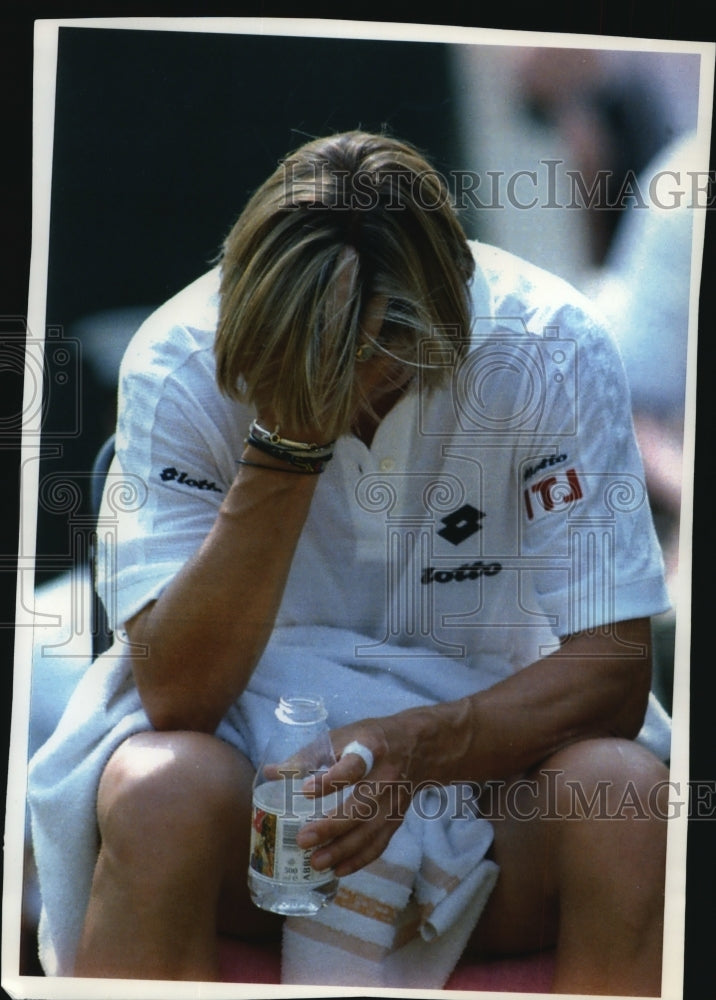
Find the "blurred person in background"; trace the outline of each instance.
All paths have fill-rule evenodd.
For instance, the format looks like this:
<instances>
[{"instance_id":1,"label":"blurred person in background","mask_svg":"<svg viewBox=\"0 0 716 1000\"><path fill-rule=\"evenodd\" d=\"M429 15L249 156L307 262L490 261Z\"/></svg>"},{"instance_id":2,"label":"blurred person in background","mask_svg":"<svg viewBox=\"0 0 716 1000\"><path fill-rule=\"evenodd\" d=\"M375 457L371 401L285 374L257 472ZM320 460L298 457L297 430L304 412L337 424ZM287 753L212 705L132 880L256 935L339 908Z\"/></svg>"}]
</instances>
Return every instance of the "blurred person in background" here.
<instances>
[{"instance_id":1,"label":"blurred person in background","mask_svg":"<svg viewBox=\"0 0 716 1000\"><path fill-rule=\"evenodd\" d=\"M526 113L546 126L556 128L564 139L571 155L569 167L577 169L587 190L591 190L601 172L605 175L604 199L587 207L589 253L594 267L601 267L605 262L625 209L630 203L624 184L629 178L641 174L652 160L682 129L682 115L650 61L640 59L638 54L597 50L539 48L525 50L517 56L518 91Z\"/></svg>"},{"instance_id":2,"label":"blurred person in background","mask_svg":"<svg viewBox=\"0 0 716 1000\"><path fill-rule=\"evenodd\" d=\"M664 703L670 706L672 694L680 512L682 491L687 347L688 340L694 203L704 196L690 174L707 169L707 156L696 141L692 67L660 53L569 49L527 49L517 56L518 91L525 111L534 119L559 130L571 157L567 168L579 172L584 190L597 192L594 201L583 208L587 218L587 268L576 284L602 309L616 337L627 372L637 439L644 463L647 486L666 565L667 583L673 604L670 611L654 618L655 686Z\"/></svg>"},{"instance_id":3,"label":"blurred person in background","mask_svg":"<svg viewBox=\"0 0 716 1000\"><path fill-rule=\"evenodd\" d=\"M665 558L667 582L674 610L678 604L678 558L684 453L687 358L690 307L694 206L693 177L703 176L703 156L693 132L670 142L639 176L639 190L645 194L645 205L633 204L624 214L600 273L595 277L591 293L607 317L619 345L630 388L635 427L657 531ZM669 705L672 693L675 610L655 618L656 676L660 697Z\"/></svg>"}]
</instances>

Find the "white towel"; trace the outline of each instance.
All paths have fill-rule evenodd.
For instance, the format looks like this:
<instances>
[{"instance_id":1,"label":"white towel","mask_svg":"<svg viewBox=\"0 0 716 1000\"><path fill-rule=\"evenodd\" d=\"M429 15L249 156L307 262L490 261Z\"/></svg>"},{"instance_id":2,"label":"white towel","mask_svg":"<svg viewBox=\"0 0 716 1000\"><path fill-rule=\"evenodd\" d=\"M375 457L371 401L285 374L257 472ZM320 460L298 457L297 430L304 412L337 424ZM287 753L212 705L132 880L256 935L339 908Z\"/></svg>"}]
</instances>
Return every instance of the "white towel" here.
<instances>
[{"instance_id":1,"label":"white towel","mask_svg":"<svg viewBox=\"0 0 716 1000\"><path fill-rule=\"evenodd\" d=\"M47 975L70 975L87 905L98 847L95 807L99 779L112 753L130 734L151 728L133 683L129 659L119 639L112 648L94 662L78 684L56 730L30 763L28 794L36 864L43 906L40 927L40 955ZM277 699L283 694L310 690L324 696L332 728L363 717L387 715L412 706L456 699L495 683L495 670L485 670L479 659L439 657L418 648L404 649L404 655L386 657L380 646L371 650L370 639L337 629L298 626L276 631L247 690L223 719L216 733L257 763L267 740ZM406 838L412 825L404 830L391 850L408 851ZM416 890L428 891L418 879L419 865L412 864ZM668 717L655 720L660 734L668 723ZM237 859L237 864L245 865L248 859Z\"/></svg>"},{"instance_id":2,"label":"white towel","mask_svg":"<svg viewBox=\"0 0 716 1000\"><path fill-rule=\"evenodd\" d=\"M39 944L42 963L47 975L71 975L74 955L80 935L98 849L95 806L98 783L107 761L118 745L133 733L151 728L133 683L128 659L117 655L116 648L96 661L79 682L53 735L36 754L30 765L28 795L31 812L32 839L42 903L39 931Z\"/></svg>"},{"instance_id":3,"label":"white towel","mask_svg":"<svg viewBox=\"0 0 716 1000\"><path fill-rule=\"evenodd\" d=\"M419 790L403 822L379 860L341 881L335 900L312 917L289 917L284 924L282 959L282 983L442 989L461 954L496 881L499 867L485 856L492 841L492 827L484 818L475 817L452 787L438 789L426 786Z\"/></svg>"},{"instance_id":4,"label":"white towel","mask_svg":"<svg viewBox=\"0 0 716 1000\"><path fill-rule=\"evenodd\" d=\"M133 734L152 729L134 684L129 658L118 642L92 664L77 685L55 731L30 762L28 788L33 848L42 903L38 932L40 959L47 976L71 975L88 900L99 844L96 820L96 799L99 780L108 761L120 744ZM218 734L245 752L245 744L239 735L223 721Z\"/></svg>"}]
</instances>

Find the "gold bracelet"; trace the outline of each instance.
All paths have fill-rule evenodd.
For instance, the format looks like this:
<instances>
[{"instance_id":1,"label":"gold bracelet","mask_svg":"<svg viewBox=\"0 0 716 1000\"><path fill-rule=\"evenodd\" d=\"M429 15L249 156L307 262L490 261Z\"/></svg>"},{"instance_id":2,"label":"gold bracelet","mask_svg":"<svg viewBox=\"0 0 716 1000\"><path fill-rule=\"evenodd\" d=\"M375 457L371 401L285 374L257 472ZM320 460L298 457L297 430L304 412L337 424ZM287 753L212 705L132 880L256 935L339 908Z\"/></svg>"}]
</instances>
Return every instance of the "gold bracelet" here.
<instances>
[{"instance_id":1,"label":"gold bracelet","mask_svg":"<svg viewBox=\"0 0 716 1000\"><path fill-rule=\"evenodd\" d=\"M251 423L249 430L250 437L264 441L284 450L294 452L309 452L315 457L319 457L321 453L327 453L332 450L335 440L330 441L325 444L308 443L295 441L280 437L278 425L273 432L263 428L255 418Z\"/></svg>"}]
</instances>

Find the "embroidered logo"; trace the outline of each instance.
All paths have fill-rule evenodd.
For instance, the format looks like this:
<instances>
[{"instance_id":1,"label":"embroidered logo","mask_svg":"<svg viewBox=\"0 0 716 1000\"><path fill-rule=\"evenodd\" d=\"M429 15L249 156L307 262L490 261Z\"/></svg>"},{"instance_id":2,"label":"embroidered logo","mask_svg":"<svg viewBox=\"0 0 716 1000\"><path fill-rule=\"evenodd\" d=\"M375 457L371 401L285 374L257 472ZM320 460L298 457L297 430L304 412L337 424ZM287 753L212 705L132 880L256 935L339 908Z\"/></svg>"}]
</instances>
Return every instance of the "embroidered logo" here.
<instances>
[{"instance_id":1,"label":"embroidered logo","mask_svg":"<svg viewBox=\"0 0 716 1000\"><path fill-rule=\"evenodd\" d=\"M436 533L454 545L457 545L482 529L480 522L486 514L469 504L465 504L450 514L442 518L441 522L445 526Z\"/></svg>"},{"instance_id":2,"label":"embroidered logo","mask_svg":"<svg viewBox=\"0 0 716 1000\"><path fill-rule=\"evenodd\" d=\"M528 520L536 519L547 513L564 508L571 503L582 498L583 494L582 487L575 469L571 468L556 476L548 476L523 491L524 499Z\"/></svg>"},{"instance_id":3,"label":"embroidered logo","mask_svg":"<svg viewBox=\"0 0 716 1000\"><path fill-rule=\"evenodd\" d=\"M523 481L527 481L539 472L558 464L566 462L568 458L567 453L561 453L553 455L546 456L535 462L535 465L528 465L524 468L523 475Z\"/></svg>"},{"instance_id":4,"label":"embroidered logo","mask_svg":"<svg viewBox=\"0 0 716 1000\"><path fill-rule=\"evenodd\" d=\"M483 576L493 576L500 572L502 568L501 563L497 562L484 563L483 561L477 561L470 563L466 563L456 568L450 569L436 569L432 567L424 568L421 578L421 584L460 582L467 580L475 580Z\"/></svg>"},{"instance_id":5,"label":"embroidered logo","mask_svg":"<svg viewBox=\"0 0 716 1000\"><path fill-rule=\"evenodd\" d=\"M161 471L160 476L161 480L165 482L173 481L200 490L204 491L223 492L216 484L205 479L199 480L190 477L186 471L179 472L175 467L167 467Z\"/></svg>"}]
</instances>

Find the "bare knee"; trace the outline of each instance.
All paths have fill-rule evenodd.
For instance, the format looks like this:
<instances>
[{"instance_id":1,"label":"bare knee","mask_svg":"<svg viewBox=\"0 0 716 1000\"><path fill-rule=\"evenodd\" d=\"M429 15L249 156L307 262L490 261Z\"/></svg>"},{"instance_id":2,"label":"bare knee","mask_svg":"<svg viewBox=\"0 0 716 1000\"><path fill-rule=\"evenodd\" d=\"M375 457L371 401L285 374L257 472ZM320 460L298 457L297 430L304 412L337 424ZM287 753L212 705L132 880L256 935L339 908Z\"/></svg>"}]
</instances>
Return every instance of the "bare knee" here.
<instances>
[{"instance_id":1,"label":"bare knee","mask_svg":"<svg viewBox=\"0 0 716 1000\"><path fill-rule=\"evenodd\" d=\"M663 913L663 904L666 846L666 804L668 772L665 766L646 749L631 741L614 739L584 741L557 753L548 763L555 781L557 809L561 817L558 842L559 876L563 891L571 892L575 898L613 899L625 924L636 927L648 920L658 921Z\"/></svg>"},{"instance_id":2,"label":"bare knee","mask_svg":"<svg viewBox=\"0 0 716 1000\"><path fill-rule=\"evenodd\" d=\"M138 862L145 873L151 871L152 858L161 858L165 869L167 859L184 853L199 862L212 850L217 850L241 825L242 808L248 800L252 772L248 762L230 747L213 737L198 733L143 733L129 738L116 752L108 764L100 782L97 812L103 850L112 854L117 862L130 868Z\"/></svg>"},{"instance_id":3,"label":"bare knee","mask_svg":"<svg viewBox=\"0 0 716 1000\"><path fill-rule=\"evenodd\" d=\"M653 821L652 826L659 831L663 830L662 820L667 816L668 770L649 750L630 740L615 738L587 740L574 744L556 753L540 768L540 773L552 788L554 808L561 817L571 819L601 819Z\"/></svg>"}]
</instances>

